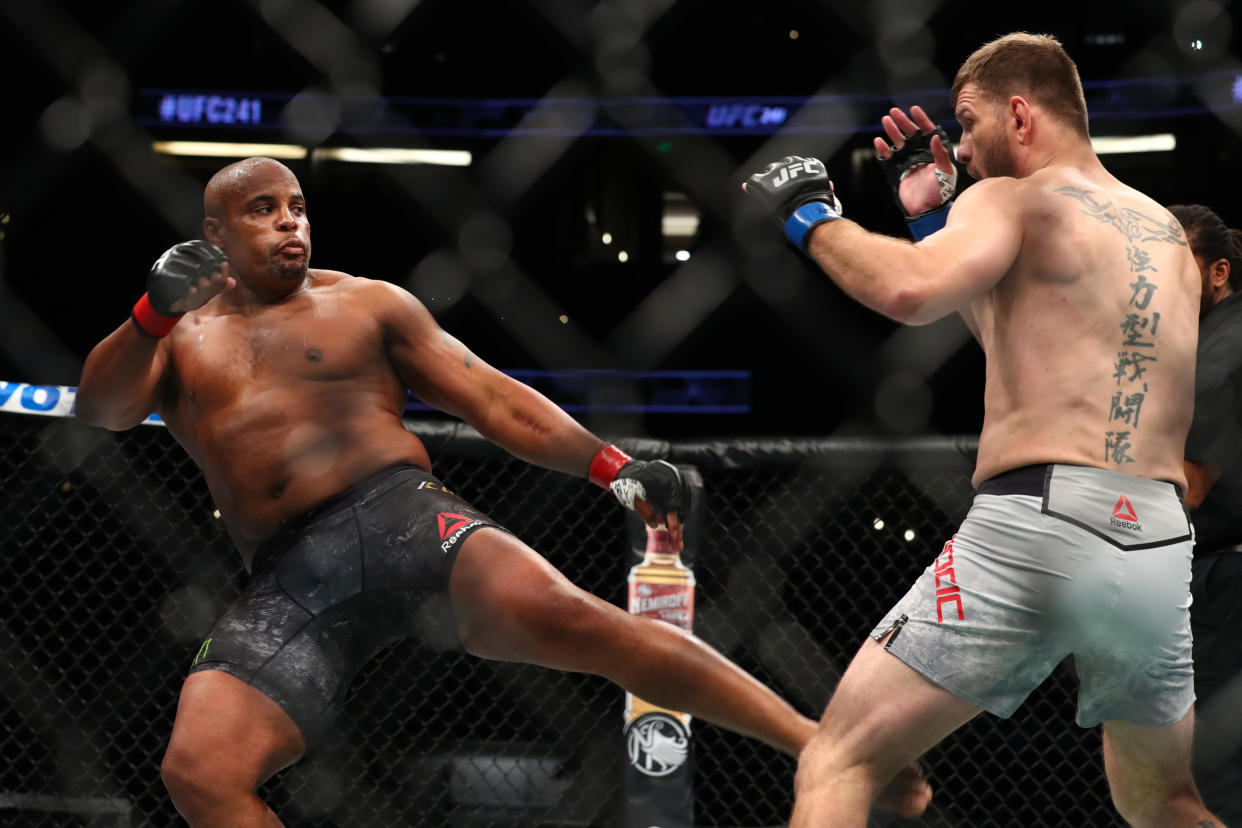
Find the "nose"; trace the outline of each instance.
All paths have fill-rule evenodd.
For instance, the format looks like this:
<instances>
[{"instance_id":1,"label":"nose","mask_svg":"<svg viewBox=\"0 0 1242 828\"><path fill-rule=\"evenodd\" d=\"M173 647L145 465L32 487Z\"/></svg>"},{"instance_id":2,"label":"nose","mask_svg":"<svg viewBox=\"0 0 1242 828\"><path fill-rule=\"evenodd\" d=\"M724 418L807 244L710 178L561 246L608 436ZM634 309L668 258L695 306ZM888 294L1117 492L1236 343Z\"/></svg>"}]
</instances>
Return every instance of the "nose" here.
<instances>
[{"instance_id":1,"label":"nose","mask_svg":"<svg viewBox=\"0 0 1242 828\"><path fill-rule=\"evenodd\" d=\"M278 228L282 230L294 230L298 225L298 217L287 207L279 210L277 216Z\"/></svg>"},{"instance_id":2,"label":"nose","mask_svg":"<svg viewBox=\"0 0 1242 828\"><path fill-rule=\"evenodd\" d=\"M968 164L972 157L973 153L973 144L969 136L963 135L956 148L956 156L958 161L963 164Z\"/></svg>"}]
</instances>

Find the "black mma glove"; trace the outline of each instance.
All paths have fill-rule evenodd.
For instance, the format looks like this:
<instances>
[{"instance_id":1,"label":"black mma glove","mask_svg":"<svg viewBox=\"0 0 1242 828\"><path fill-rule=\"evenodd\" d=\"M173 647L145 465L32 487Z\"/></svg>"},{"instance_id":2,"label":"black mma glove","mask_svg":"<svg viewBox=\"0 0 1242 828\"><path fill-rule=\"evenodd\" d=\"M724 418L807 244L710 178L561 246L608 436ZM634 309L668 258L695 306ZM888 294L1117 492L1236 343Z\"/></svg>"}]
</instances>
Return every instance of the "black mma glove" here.
<instances>
[{"instance_id":1,"label":"black mma glove","mask_svg":"<svg viewBox=\"0 0 1242 828\"><path fill-rule=\"evenodd\" d=\"M943 128L937 127L929 133L919 128L913 135L905 138L902 148L892 148L892 156L878 159L899 208L905 217L911 235L917 240L925 238L943 227L956 194L957 170L955 165L952 173L946 173L938 168L931 148L932 137L939 135L944 147L951 152L951 141ZM910 214L900 197L900 184L912 171L928 164L933 165L942 201L938 206L914 215Z\"/></svg>"},{"instance_id":2,"label":"black mma glove","mask_svg":"<svg viewBox=\"0 0 1242 828\"><path fill-rule=\"evenodd\" d=\"M773 216L791 243L804 252L812 229L822 223L841 218L842 205L835 195L825 167L819 159L788 156L780 161L769 164L763 171L750 176L743 186L744 191L758 198Z\"/></svg>"},{"instance_id":3,"label":"black mma glove","mask_svg":"<svg viewBox=\"0 0 1242 828\"><path fill-rule=\"evenodd\" d=\"M651 461L634 460L614 445L604 444L595 454L590 467L588 477L594 483L610 490L626 509L635 510L635 497L646 501L662 519L671 511L681 514L690 506L690 485L674 465L663 460Z\"/></svg>"},{"instance_id":4,"label":"black mma glove","mask_svg":"<svg viewBox=\"0 0 1242 828\"><path fill-rule=\"evenodd\" d=\"M186 298L191 287L219 270L227 258L221 250L205 240L193 240L174 245L156 260L147 276L147 292L134 307L132 319L142 332L155 337L166 336L184 313L171 310L174 304Z\"/></svg>"}]
</instances>

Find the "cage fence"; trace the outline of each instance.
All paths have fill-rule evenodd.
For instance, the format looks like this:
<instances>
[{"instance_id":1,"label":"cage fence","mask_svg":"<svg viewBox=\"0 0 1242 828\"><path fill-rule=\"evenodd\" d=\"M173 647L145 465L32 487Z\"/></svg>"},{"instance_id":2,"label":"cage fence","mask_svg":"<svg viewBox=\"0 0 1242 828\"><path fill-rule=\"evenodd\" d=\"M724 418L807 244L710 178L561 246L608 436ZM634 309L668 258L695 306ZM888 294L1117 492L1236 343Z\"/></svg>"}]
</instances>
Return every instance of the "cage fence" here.
<instances>
[{"instance_id":1,"label":"cage fence","mask_svg":"<svg viewBox=\"0 0 1242 828\"><path fill-rule=\"evenodd\" d=\"M951 3L799 3L802 51L789 48L792 32L769 29L770 4L648 0L494 3L485 27L465 3L404 0L109 4L0 1L0 43L31 100L29 132L7 133L0 224L0 356L23 380L75 384L86 349L125 318L149 262L167 245L199 233L201 184L224 160L174 162L151 150L156 138L189 137L203 124L158 124L140 111L143 90L166 84L214 88L228 76L193 43L237 41L282 76L282 115L264 128L210 136L272 138L314 148L375 144L359 104L379 105L391 133L407 144L447 146L468 115L475 164L461 168L291 163L311 191L319 263L402 283L472 347L540 368L718 363L740 353L733 330L766 330L764 363L813 362L822 385L865 400L895 433L928 428L927 384L961 349L965 331L935 326L898 332L858 320L774 232L739 205L739 172L790 152L837 156L850 217L900 233L900 222L873 172L848 151L892 102L941 106L920 95L948 83L932 56L974 49L958 25L932 28ZM0 632L0 822L34 826L175 825L157 770L183 676L201 637L244 579L197 470L162 428L113 435L61 420L0 413L0 549L5 555ZM665 445L659 450L702 471L708 503L698 558L697 633L814 717L863 635L949 537L969 502L969 452L954 444L736 440ZM620 794L622 692L598 679L477 660L404 642L369 665L325 745L263 790L291 826L610 825ZM1073 727L1073 665L1065 665L1008 723L981 717L924 759L937 794L923 826L1117 825L1100 772L1098 736ZM460 441L445 441L436 472L590 591L623 605L630 554L621 511L596 489ZM1093 124L1122 118L1128 107L1201 113L1235 143L1242 126L1237 57L1218 48L1224 6L1191 2L1158 14L1126 4L1124 16L1152 29L1125 58L1133 76L1181 73L1183 82L1140 87L1137 100L1119 86L1088 86ZM764 746L696 724L695 809L700 825L773 826L788 817L794 764ZM778 47L802 109L749 134L743 109L707 112L737 131L710 133L677 109L653 131L651 102L685 96L709 81L718 95L755 95L759 75L734 42L690 40L704 13L735 18L758 54ZM124 210L132 232L75 227L80 247L109 250L109 265L133 278L78 278L71 291L48 276L47 252L64 244L59 218L66 199L95 216ZM1191 163L1135 165L1167 186L1228 188L1239 155L1190 135ZM419 76L458 101L513 91L514 66L528 69L535 89L488 111L440 100L422 108L383 110L383 93ZM490 86L439 60L437 39L453 28L474 30ZM666 202L697 218L690 261L680 262L662 225ZM1178 43L1155 36L1155 17L1178 32ZM1211 48L1186 53L1197 32ZM627 244L628 270L617 263L619 241ZM358 208L376 200L384 215Z\"/></svg>"},{"instance_id":2,"label":"cage fence","mask_svg":"<svg viewBox=\"0 0 1242 828\"><path fill-rule=\"evenodd\" d=\"M119 435L83 426L74 420L0 413L0 524L5 531L1 642L4 729L0 732L0 811L25 826L170 825L177 819L158 775L179 687L201 638L245 578L196 468L162 427L141 427ZM928 439L886 443L839 440L752 440L639 444L633 447L698 469L704 480L703 534L692 563L697 579L695 632L809 715L817 716L866 631L936 555L969 505L972 442ZM617 824L625 750L621 739L623 692L600 678L475 659L407 640L383 652L354 683L343 712L320 748L266 785L262 793L291 826L603 826ZM982 716L922 760L938 793L921 826L1116 825L1099 762L1098 736L1073 726L1074 682L1066 665L1008 722ZM464 429L427 420L408 424L430 444L441 479L517 534L583 588L624 607L626 572L637 561L626 538L624 512L605 494L570 476L535 468L504 455ZM697 722L693 780L696 825L759 826L783 824L791 808L794 762L760 743Z\"/></svg>"}]
</instances>

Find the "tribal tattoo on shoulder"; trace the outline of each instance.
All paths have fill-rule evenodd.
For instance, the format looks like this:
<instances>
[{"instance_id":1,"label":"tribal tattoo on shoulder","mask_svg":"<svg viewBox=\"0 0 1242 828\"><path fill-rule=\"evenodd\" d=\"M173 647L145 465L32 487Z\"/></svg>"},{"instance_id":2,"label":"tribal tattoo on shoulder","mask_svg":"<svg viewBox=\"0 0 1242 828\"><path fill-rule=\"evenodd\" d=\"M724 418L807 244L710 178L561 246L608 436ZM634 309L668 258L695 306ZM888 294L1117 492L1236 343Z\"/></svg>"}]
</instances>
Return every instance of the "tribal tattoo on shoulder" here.
<instances>
[{"instance_id":1,"label":"tribal tattoo on shoulder","mask_svg":"<svg viewBox=\"0 0 1242 828\"><path fill-rule=\"evenodd\" d=\"M1126 237L1128 266L1135 279L1129 285L1131 293L1126 312L1119 323L1120 341L1112 377L1116 382L1109 401L1108 428L1104 435L1104 462L1120 466L1136 461L1131 452L1140 422L1141 410L1149 392L1145 373L1159 358L1155 339L1160 321L1160 313L1153 302L1159 285L1153 278L1159 271L1152 263L1149 246L1153 244L1171 244L1186 247L1187 243L1181 224L1169 214L1164 220L1130 208L1118 207L1111 201L1098 202L1091 190L1068 186L1054 190L1081 203L1081 213L1117 229Z\"/></svg>"},{"instance_id":2,"label":"tribal tattoo on shoulder","mask_svg":"<svg viewBox=\"0 0 1242 828\"><path fill-rule=\"evenodd\" d=\"M1068 186L1057 188L1055 192L1075 199L1083 205L1082 213L1115 227L1133 243L1162 242L1183 246L1187 246L1184 232L1179 222L1169 213L1165 219L1153 217L1135 209L1115 206L1112 201L1099 202L1091 191L1076 187Z\"/></svg>"}]
</instances>

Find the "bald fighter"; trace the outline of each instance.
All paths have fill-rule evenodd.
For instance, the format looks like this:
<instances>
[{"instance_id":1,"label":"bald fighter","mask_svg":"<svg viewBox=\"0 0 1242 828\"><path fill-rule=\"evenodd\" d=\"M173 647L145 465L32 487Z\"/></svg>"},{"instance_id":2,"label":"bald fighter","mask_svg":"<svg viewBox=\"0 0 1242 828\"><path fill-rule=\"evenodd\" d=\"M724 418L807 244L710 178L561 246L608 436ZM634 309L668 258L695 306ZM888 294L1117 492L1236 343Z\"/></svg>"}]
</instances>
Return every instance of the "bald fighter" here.
<instances>
[{"instance_id":1,"label":"bald fighter","mask_svg":"<svg viewBox=\"0 0 1242 828\"><path fill-rule=\"evenodd\" d=\"M203 643L183 687L161 773L178 811L194 826L276 826L281 822L255 792L266 779L304 754L332 719L354 674L384 645L409 635L481 656L602 675L655 704L683 710L797 755L813 733L815 724L701 641L668 624L633 616L573 586L538 554L432 477L426 448L401 424L408 391L465 421L518 458L606 486L651 524L665 518L678 548L687 489L674 466L636 461L594 436L543 396L489 366L440 328L420 301L392 284L309 267L311 244L305 197L292 171L274 160L252 157L219 170L205 189L205 239L178 244L158 259L130 319L97 345L86 360L77 398L78 419L115 430L131 428L155 410L199 468L252 578ZM909 815L925 809L931 789L907 768L888 805Z\"/></svg>"},{"instance_id":2,"label":"bald fighter","mask_svg":"<svg viewBox=\"0 0 1242 828\"><path fill-rule=\"evenodd\" d=\"M851 297L894 320L919 325L959 312L986 352L986 375L973 507L935 561L864 641L823 715L819 731L799 760L793 828L865 825L874 795L898 770L983 710L1007 718L1066 656L1073 654L1079 679L1078 724L1103 724L1105 765L1116 809L1134 826L1218 826L1205 809L1189 773L1194 696L1188 609L1192 534L1184 503L1183 448L1191 416L1200 278L1179 223L1163 207L1110 175L1092 150L1082 88L1075 65L1055 39L1016 33L984 45L961 66L951 91L962 134L958 156L977 183L956 195L943 138L898 110L885 123L891 157L918 131L923 157L895 184L918 243L876 235L843 218L827 172L817 159L787 158L750 177L745 189L761 199L793 242Z\"/></svg>"}]
</instances>

